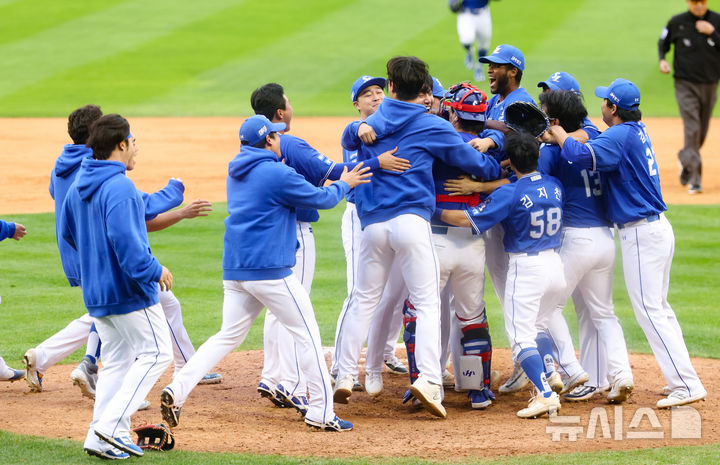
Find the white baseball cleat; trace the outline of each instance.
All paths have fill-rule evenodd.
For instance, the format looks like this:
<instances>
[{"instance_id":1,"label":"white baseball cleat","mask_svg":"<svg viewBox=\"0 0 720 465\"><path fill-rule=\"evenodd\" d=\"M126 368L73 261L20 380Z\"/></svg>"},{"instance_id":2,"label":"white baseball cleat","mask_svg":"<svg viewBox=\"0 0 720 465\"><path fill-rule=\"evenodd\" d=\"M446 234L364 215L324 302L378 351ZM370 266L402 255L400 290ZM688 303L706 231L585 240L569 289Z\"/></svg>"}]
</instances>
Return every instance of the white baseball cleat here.
<instances>
[{"instance_id":1,"label":"white baseball cleat","mask_svg":"<svg viewBox=\"0 0 720 465\"><path fill-rule=\"evenodd\" d=\"M589 375L586 371L581 371L573 375L563 381L563 388L559 394L564 394L569 392L575 388L583 385L589 381Z\"/></svg>"},{"instance_id":2,"label":"white baseball cleat","mask_svg":"<svg viewBox=\"0 0 720 465\"><path fill-rule=\"evenodd\" d=\"M444 388L454 388L455 384L455 379L454 374L449 371L450 370L445 369L443 373L442 383Z\"/></svg>"},{"instance_id":3,"label":"white baseball cleat","mask_svg":"<svg viewBox=\"0 0 720 465\"><path fill-rule=\"evenodd\" d=\"M523 389L530 381L521 365L518 363L514 363L513 368L513 372L509 379L505 383L499 387L499 391L504 394L517 392Z\"/></svg>"},{"instance_id":4,"label":"white baseball cleat","mask_svg":"<svg viewBox=\"0 0 720 465\"><path fill-rule=\"evenodd\" d=\"M701 392L691 396L687 394L687 389L681 388L671 392L667 398L659 400L657 403L657 408L669 408L693 403L705 399L708 393L703 389Z\"/></svg>"},{"instance_id":5,"label":"white baseball cleat","mask_svg":"<svg viewBox=\"0 0 720 465\"><path fill-rule=\"evenodd\" d=\"M42 382L43 374L37 370L37 355L35 349L33 348L27 350L24 356L24 362L26 370L26 375L25 379L32 392L41 392L43 389Z\"/></svg>"},{"instance_id":6,"label":"white baseball cleat","mask_svg":"<svg viewBox=\"0 0 720 465\"><path fill-rule=\"evenodd\" d=\"M408 374L408 370L406 366L394 355L392 356L385 360L384 359L384 363L389 372L395 374Z\"/></svg>"},{"instance_id":7,"label":"white baseball cleat","mask_svg":"<svg viewBox=\"0 0 720 465\"><path fill-rule=\"evenodd\" d=\"M560 375L557 371L553 371L551 375L547 378L547 382L550 387L554 392L559 393L563 390L564 384Z\"/></svg>"},{"instance_id":8,"label":"white baseball cleat","mask_svg":"<svg viewBox=\"0 0 720 465\"><path fill-rule=\"evenodd\" d=\"M410 390L413 396L418 399L429 412L434 415L442 418L446 418L447 414L445 409L442 404L442 386L429 382L421 372L415 382L410 386Z\"/></svg>"},{"instance_id":9,"label":"white baseball cleat","mask_svg":"<svg viewBox=\"0 0 720 465\"><path fill-rule=\"evenodd\" d=\"M355 382L352 375L346 374L347 375L338 376L335 385L333 397L334 402L345 404L349 403L349 397L351 396L354 383Z\"/></svg>"},{"instance_id":10,"label":"white baseball cleat","mask_svg":"<svg viewBox=\"0 0 720 465\"><path fill-rule=\"evenodd\" d=\"M527 408L522 409L516 413L519 418L535 418L546 413L549 415L556 414L559 410L561 406L558 394L553 391L549 397L545 397L540 393L536 393L530 400Z\"/></svg>"},{"instance_id":11,"label":"white baseball cleat","mask_svg":"<svg viewBox=\"0 0 720 465\"><path fill-rule=\"evenodd\" d=\"M375 397L380 395L383 389L383 379L381 373L367 373L365 377L365 389L371 397Z\"/></svg>"},{"instance_id":12,"label":"white baseball cleat","mask_svg":"<svg viewBox=\"0 0 720 465\"><path fill-rule=\"evenodd\" d=\"M621 403L627 400L630 394L634 388L634 383L632 378L623 378L614 382L610 391L607 398L610 403Z\"/></svg>"}]
</instances>

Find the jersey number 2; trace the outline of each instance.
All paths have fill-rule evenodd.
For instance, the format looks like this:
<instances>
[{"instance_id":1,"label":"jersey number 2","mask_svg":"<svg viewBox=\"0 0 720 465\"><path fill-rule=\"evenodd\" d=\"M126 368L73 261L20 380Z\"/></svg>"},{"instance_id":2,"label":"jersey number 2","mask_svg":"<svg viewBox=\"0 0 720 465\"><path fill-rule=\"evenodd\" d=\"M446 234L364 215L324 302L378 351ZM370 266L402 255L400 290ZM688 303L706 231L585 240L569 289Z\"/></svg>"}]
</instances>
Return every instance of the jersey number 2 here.
<instances>
[{"instance_id":1,"label":"jersey number 2","mask_svg":"<svg viewBox=\"0 0 720 465\"><path fill-rule=\"evenodd\" d=\"M532 211L531 216L531 222L530 237L534 239L539 239L546 232L548 236L552 236L556 234L561 227L562 217L561 209L557 207L554 207L547 210Z\"/></svg>"}]
</instances>

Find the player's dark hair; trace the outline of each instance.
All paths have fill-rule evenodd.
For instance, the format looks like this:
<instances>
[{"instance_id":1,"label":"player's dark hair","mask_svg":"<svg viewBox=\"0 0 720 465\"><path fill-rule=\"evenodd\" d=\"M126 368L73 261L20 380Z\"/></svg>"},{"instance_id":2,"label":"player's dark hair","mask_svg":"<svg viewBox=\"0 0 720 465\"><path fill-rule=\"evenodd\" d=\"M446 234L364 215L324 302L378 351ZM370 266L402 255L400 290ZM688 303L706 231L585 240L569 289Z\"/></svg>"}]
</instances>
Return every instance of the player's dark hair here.
<instances>
[{"instance_id":1,"label":"player's dark hair","mask_svg":"<svg viewBox=\"0 0 720 465\"><path fill-rule=\"evenodd\" d=\"M464 132L478 134L483 131L485 126L483 121L468 120L462 119L458 117L457 124L460 130Z\"/></svg>"},{"instance_id":2,"label":"player's dark hair","mask_svg":"<svg viewBox=\"0 0 720 465\"><path fill-rule=\"evenodd\" d=\"M426 92L432 89L432 78L429 73L427 64L418 58L413 56L397 56L390 59L387 63L388 86L392 82L396 93L399 100L405 101L415 99L422 92Z\"/></svg>"},{"instance_id":3,"label":"player's dark hair","mask_svg":"<svg viewBox=\"0 0 720 465\"><path fill-rule=\"evenodd\" d=\"M572 91L553 91L545 93L541 93L539 97L540 104L545 109L547 114L550 119L558 119L562 128L567 132L573 132L583 127L585 118L587 117L587 111L582 102L581 97Z\"/></svg>"},{"instance_id":4,"label":"player's dark hair","mask_svg":"<svg viewBox=\"0 0 720 465\"><path fill-rule=\"evenodd\" d=\"M256 115L257 114L264 115L268 120L272 121L278 109L286 110L286 105L284 95L284 90L282 86L276 83L268 83L254 90L251 96L251 105Z\"/></svg>"},{"instance_id":5,"label":"player's dark hair","mask_svg":"<svg viewBox=\"0 0 720 465\"><path fill-rule=\"evenodd\" d=\"M255 144L251 146L253 147L262 149L265 148L266 144L266 138L264 138ZM248 146L250 145L248 141L244 140L240 142L242 146ZM276 137L276 132L272 132L267 135L274 139Z\"/></svg>"},{"instance_id":6,"label":"player's dark hair","mask_svg":"<svg viewBox=\"0 0 720 465\"><path fill-rule=\"evenodd\" d=\"M605 103L608 108L611 108L611 104L616 107L616 113L619 118L624 122L636 122L641 120L642 118L641 110L639 108L632 110L626 110L614 104L607 99L605 99Z\"/></svg>"},{"instance_id":7,"label":"player's dark hair","mask_svg":"<svg viewBox=\"0 0 720 465\"><path fill-rule=\"evenodd\" d=\"M89 136L86 145L93 150L93 157L98 160L107 160L117 145L126 140L130 133L129 123L125 118L118 114L109 114L101 117L92 123Z\"/></svg>"},{"instance_id":8,"label":"player's dark hair","mask_svg":"<svg viewBox=\"0 0 720 465\"><path fill-rule=\"evenodd\" d=\"M68 133L75 144L85 144L88 138L91 124L103 115L103 114L99 106L90 104L74 110L68 117Z\"/></svg>"},{"instance_id":9,"label":"player's dark hair","mask_svg":"<svg viewBox=\"0 0 720 465\"><path fill-rule=\"evenodd\" d=\"M506 136L506 154L517 171L521 173L529 173L536 170L539 156L539 144L536 138L532 135L523 131L510 131Z\"/></svg>"}]
</instances>

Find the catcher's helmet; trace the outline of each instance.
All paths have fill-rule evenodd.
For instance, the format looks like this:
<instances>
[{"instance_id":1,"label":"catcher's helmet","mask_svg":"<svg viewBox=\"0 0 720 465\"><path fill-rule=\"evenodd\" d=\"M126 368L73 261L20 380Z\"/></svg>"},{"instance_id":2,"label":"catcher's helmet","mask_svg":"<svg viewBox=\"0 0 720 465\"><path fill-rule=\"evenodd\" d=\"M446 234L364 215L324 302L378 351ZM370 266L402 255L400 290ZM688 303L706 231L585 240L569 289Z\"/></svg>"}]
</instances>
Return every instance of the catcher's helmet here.
<instances>
[{"instance_id":1,"label":"catcher's helmet","mask_svg":"<svg viewBox=\"0 0 720 465\"><path fill-rule=\"evenodd\" d=\"M443 105L454 109L459 119L465 120L485 122L485 112L487 108L487 97L485 93L476 87L466 82L462 82L449 88L442 103Z\"/></svg>"}]
</instances>

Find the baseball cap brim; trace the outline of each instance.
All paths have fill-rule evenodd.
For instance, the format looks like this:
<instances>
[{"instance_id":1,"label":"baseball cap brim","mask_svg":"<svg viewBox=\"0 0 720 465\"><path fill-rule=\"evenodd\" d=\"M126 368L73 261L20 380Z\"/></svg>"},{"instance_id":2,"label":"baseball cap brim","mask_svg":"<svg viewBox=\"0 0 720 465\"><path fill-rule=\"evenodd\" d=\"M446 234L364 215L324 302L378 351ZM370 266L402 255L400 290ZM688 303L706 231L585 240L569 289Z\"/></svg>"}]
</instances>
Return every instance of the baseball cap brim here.
<instances>
[{"instance_id":1,"label":"baseball cap brim","mask_svg":"<svg viewBox=\"0 0 720 465\"><path fill-rule=\"evenodd\" d=\"M609 87L599 86L595 88L595 94L597 97L605 99L609 97Z\"/></svg>"},{"instance_id":2,"label":"baseball cap brim","mask_svg":"<svg viewBox=\"0 0 720 465\"><path fill-rule=\"evenodd\" d=\"M286 123L282 122L278 123L270 123L269 128L271 133L272 132L280 132L285 130L287 126L286 127Z\"/></svg>"},{"instance_id":3,"label":"baseball cap brim","mask_svg":"<svg viewBox=\"0 0 720 465\"><path fill-rule=\"evenodd\" d=\"M381 77L377 77L364 82L357 90L355 94L355 97L353 101L356 101L358 96L366 89L372 85L376 85L384 89L386 83L386 79Z\"/></svg>"},{"instance_id":4,"label":"baseball cap brim","mask_svg":"<svg viewBox=\"0 0 720 465\"><path fill-rule=\"evenodd\" d=\"M486 56L479 58L479 62L484 63L506 64L514 64L510 61L506 59L496 56L491 56L493 55L489 56Z\"/></svg>"},{"instance_id":5,"label":"baseball cap brim","mask_svg":"<svg viewBox=\"0 0 720 465\"><path fill-rule=\"evenodd\" d=\"M554 91L561 90L561 88L555 84L550 82L544 81L537 83L537 87L545 88L549 88L549 89Z\"/></svg>"}]
</instances>

